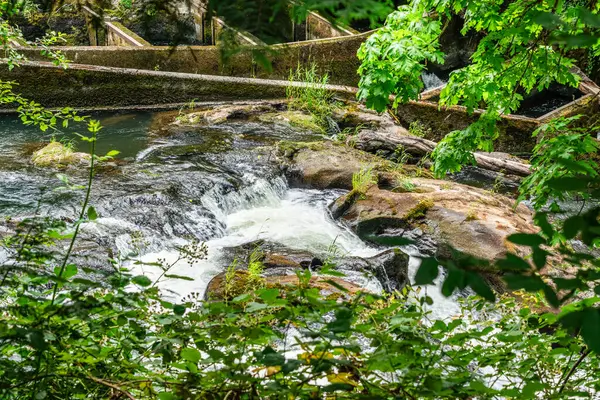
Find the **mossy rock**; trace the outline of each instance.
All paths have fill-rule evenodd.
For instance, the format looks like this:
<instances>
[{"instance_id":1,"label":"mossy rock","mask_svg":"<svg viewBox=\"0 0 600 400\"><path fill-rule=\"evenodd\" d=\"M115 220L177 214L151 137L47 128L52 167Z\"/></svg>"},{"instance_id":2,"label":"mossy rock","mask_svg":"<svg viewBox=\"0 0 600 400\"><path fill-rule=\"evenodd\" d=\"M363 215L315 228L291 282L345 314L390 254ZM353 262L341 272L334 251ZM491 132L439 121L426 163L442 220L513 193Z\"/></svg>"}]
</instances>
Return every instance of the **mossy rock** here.
<instances>
[{"instance_id":1,"label":"mossy rock","mask_svg":"<svg viewBox=\"0 0 600 400\"><path fill-rule=\"evenodd\" d=\"M409 235L410 231L424 232L436 242L436 255L441 258L454 259L457 254L467 254L485 260L492 261L502 257L508 250L524 256L528 253L527 249L511 246L505 238L516 232L533 233L537 231L532 221L532 214L523 204L515 207L514 200L507 197L461 184L453 184L450 189L444 181L430 179L416 178L412 180L416 187L426 188L423 193L415 192L398 193L373 185L364 195L359 197L349 194L341 197L330 206L333 216L342 219L364 239L380 244L393 243L395 237L401 238Z\"/></svg>"},{"instance_id":2,"label":"mossy rock","mask_svg":"<svg viewBox=\"0 0 600 400\"><path fill-rule=\"evenodd\" d=\"M34 165L38 167L49 167L62 169L72 165L85 164L90 160L90 155L86 153L74 152L70 147L66 146L59 142L53 141L44 147L34 152L31 159Z\"/></svg>"},{"instance_id":3,"label":"mossy rock","mask_svg":"<svg viewBox=\"0 0 600 400\"><path fill-rule=\"evenodd\" d=\"M299 111L295 111L287 110L289 111L265 113L258 116L258 120L262 122L273 123L285 123L297 128L318 133L325 133L323 127L318 124L312 115Z\"/></svg>"},{"instance_id":4,"label":"mossy rock","mask_svg":"<svg viewBox=\"0 0 600 400\"><path fill-rule=\"evenodd\" d=\"M319 189L327 189L336 188L352 190L352 176L363 169L372 169L377 172L392 168L392 163L377 156L354 149L343 144L327 141L319 142L297 143L284 141L278 144L278 154L291 185L301 187L309 187Z\"/></svg>"}]
</instances>

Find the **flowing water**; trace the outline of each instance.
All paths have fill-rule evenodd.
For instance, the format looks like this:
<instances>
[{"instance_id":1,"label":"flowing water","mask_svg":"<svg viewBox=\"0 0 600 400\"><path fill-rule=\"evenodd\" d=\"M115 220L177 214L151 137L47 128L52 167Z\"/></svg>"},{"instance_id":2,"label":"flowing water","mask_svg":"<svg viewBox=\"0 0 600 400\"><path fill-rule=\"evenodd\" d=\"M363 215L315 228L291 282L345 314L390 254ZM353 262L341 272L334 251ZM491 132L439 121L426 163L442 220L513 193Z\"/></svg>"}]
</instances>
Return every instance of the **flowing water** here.
<instances>
[{"instance_id":1,"label":"flowing water","mask_svg":"<svg viewBox=\"0 0 600 400\"><path fill-rule=\"evenodd\" d=\"M194 281L163 279L159 285L168 295L176 299L195 293L202 296L211 278L227 267L227 249L262 239L295 250L303 250L325 258L334 243L338 253L346 256L371 257L385 250L365 244L353 233L330 217L327 206L344 191L289 188L273 154L273 144L282 139L304 141L314 139L314 135L282 125L247 122L229 122L213 126L175 129L169 136L156 134L162 115L142 112L117 113L94 114L104 126L99 136L98 153L103 154L113 149L121 152L116 160L98 171L93 188L91 201L100 216L97 220L83 225L81 239L76 247L76 255L97 268L109 268L106 259L135 252L143 261L154 262L161 259L168 263L176 261L179 255L175 248L193 239L207 243L208 257L192 266L184 260L178 261L169 273L193 277ZM21 125L14 115L0 116L0 216L25 217L38 213L73 222L84 195L82 190L56 190L63 184L57 179L55 170L35 168L30 162L31 152L50 140L53 135ZM447 318L458 310L455 301L442 297L438 287L430 287L427 294L435 299L433 317ZM346 271L349 280L375 292L382 291L382 284L371 276L352 270ZM63 171L74 184L85 184L85 171ZM157 267L138 267L151 277L158 277L161 272ZM412 275L418 267L419 258L411 257L409 268ZM67 140L61 132L53 134L57 140ZM77 149L83 151L86 147L74 142Z\"/></svg>"}]
</instances>

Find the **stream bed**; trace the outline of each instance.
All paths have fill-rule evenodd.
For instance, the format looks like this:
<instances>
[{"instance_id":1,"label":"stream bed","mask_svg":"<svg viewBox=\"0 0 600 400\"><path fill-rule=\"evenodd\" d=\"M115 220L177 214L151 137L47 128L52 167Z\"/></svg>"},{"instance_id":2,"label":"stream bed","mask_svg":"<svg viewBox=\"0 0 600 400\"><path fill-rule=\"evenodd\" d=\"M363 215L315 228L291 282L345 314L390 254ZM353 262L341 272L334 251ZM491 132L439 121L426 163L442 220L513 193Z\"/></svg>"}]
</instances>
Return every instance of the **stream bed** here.
<instances>
[{"instance_id":1,"label":"stream bed","mask_svg":"<svg viewBox=\"0 0 600 400\"><path fill-rule=\"evenodd\" d=\"M227 249L262 240L294 250L302 250L326 258L334 245L337 255L371 258L384 250L365 243L346 227L331 218L327 206L345 191L290 188L274 157L273 144L282 139L300 141L315 140L314 134L279 123L227 122L214 125L179 129L168 136L157 134L163 117L160 113L138 112L106 112L94 115L104 125L99 135L97 154L102 155L111 150L121 151L117 158L98 170L94 183L91 202L99 214L97 221L82 224L81 237L75 248L76 256L95 268L110 270L107 259L134 253L145 262L163 260L168 263L178 259L177 247L196 240L207 244L208 257L192 266L184 260L178 261L169 273L193 277L193 281L162 279L160 286L168 296L178 299L193 294L203 296L210 279L227 268ZM33 166L30 161L32 152L53 138L64 141L73 138L58 132L50 133L23 126L15 115L1 115L0 120L0 216L18 218L41 214L71 222L76 218L84 194L82 190L59 189L63 184L56 176L57 172L68 175L72 184L85 184L85 169L61 171ZM435 300L431 310L436 318L451 317L459 308L453 300L444 298L436 287L430 287L427 294ZM357 271L345 270L347 280L374 292L382 292L382 283L373 276ZM137 267L150 277L158 277L161 272L157 267ZM420 259L411 256L408 274L414 274ZM85 143L73 142L76 151L85 151Z\"/></svg>"}]
</instances>

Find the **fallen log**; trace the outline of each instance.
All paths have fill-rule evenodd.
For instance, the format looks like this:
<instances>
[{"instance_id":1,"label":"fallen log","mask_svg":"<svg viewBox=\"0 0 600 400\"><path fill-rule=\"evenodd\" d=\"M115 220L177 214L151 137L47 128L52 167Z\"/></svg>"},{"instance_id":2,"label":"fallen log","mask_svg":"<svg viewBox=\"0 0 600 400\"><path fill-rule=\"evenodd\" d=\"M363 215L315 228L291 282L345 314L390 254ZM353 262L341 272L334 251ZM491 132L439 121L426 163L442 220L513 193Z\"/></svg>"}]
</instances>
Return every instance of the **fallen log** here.
<instances>
[{"instance_id":1,"label":"fallen log","mask_svg":"<svg viewBox=\"0 0 600 400\"><path fill-rule=\"evenodd\" d=\"M432 152L438 143L422 138L414 136L403 135L398 132L363 130L358 133L355 139L356 148L365 151L373 153L382 150L393 152L400 146L407 152L417 156L423 156ZM474 155L477 165L482 168L494 171L521 176L528 176L531 172L529 165L509 158L498 153L486 153L476 152Z\"/></svg>"}]
</instances>

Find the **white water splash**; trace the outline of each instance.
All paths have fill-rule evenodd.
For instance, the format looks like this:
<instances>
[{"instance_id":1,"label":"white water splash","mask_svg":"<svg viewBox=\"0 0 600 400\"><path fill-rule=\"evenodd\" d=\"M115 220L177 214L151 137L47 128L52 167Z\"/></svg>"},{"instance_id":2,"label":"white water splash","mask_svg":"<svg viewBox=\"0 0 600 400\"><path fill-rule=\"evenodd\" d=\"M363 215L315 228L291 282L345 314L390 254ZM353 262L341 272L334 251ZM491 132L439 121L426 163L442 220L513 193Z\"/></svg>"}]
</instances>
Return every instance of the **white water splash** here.
<instances>
[{"instance_id":1,"label":"white water splash","mask_svg":"<svg viewBox=\"0 0 600 400\"><path fill-rule=\"evenodd\" d=\"M424 89L427 90L437 88L442 86L447 83L441 79L436 75L434 73L426 72L422 72L421 77L424 85Z\"/></svg>"}]
</instances>

